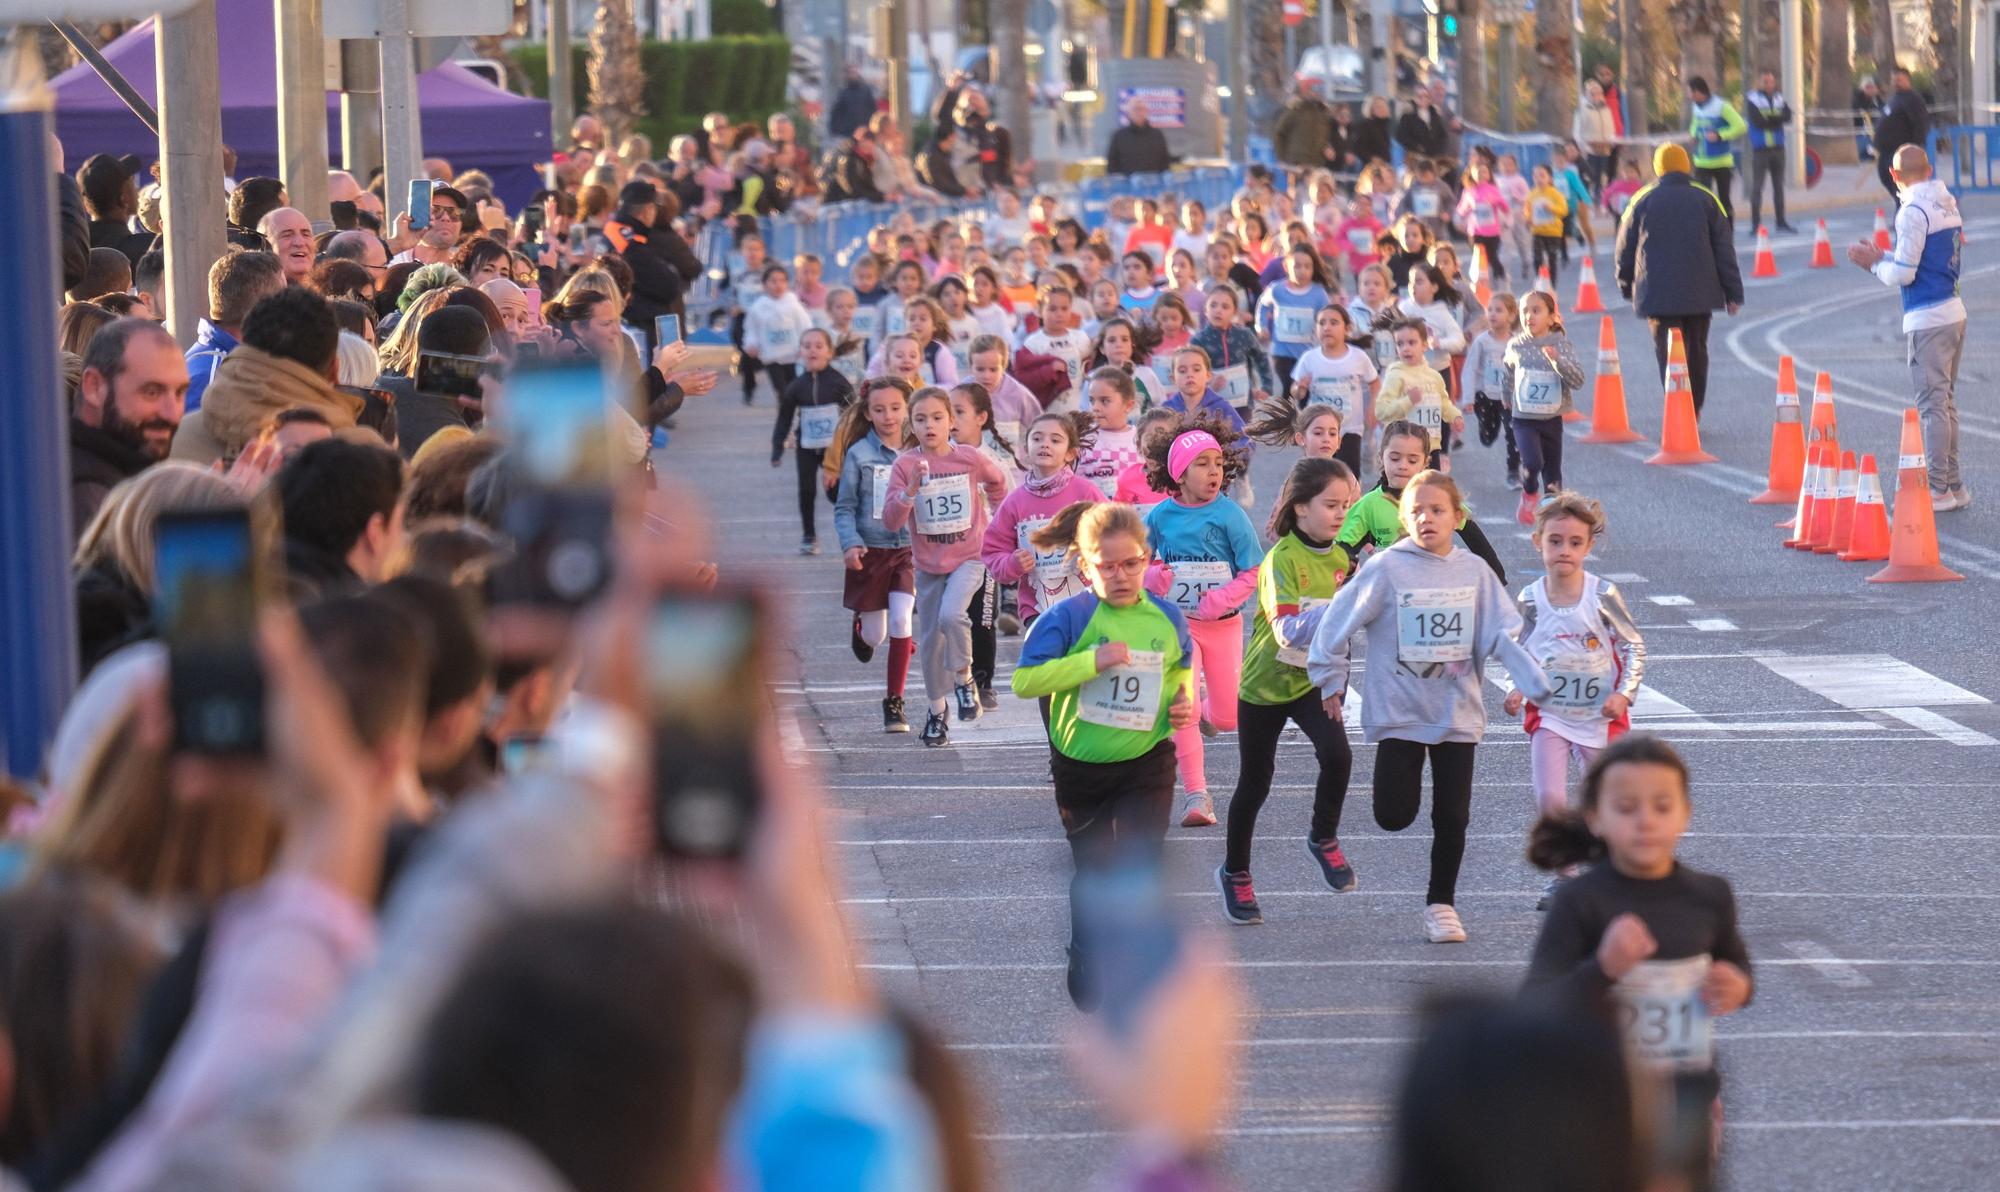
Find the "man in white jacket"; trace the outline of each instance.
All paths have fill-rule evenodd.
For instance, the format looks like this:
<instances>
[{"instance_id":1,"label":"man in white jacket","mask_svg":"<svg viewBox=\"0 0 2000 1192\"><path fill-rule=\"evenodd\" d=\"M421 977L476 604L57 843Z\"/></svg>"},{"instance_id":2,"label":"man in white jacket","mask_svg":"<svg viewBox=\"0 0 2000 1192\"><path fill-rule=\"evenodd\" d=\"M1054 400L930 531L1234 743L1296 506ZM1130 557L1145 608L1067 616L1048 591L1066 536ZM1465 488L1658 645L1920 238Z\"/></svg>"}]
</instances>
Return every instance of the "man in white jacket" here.
<instances>
[{"instance_id":1,"label":"man in white jacket","mask_svg":"<svg viewBox=\"0 0 2000 1192\"><path fill-rule=\"evenodd\" d=\"M1849 260L1876 275L1885 284L1901 287L1908 361L1921 420L1933 509L1940 512L1966 508L1972 499L1958 466L1955 384L1966 331L1966 309L1959 294L1963 224L1955 199L1941 182L1932 177L1932 164L1922 146L1907 143L1896 150L1890 168L1901 198L1893 250L1886 254L1865 240L1848 248Z\"/></svg>"}]
</instances>

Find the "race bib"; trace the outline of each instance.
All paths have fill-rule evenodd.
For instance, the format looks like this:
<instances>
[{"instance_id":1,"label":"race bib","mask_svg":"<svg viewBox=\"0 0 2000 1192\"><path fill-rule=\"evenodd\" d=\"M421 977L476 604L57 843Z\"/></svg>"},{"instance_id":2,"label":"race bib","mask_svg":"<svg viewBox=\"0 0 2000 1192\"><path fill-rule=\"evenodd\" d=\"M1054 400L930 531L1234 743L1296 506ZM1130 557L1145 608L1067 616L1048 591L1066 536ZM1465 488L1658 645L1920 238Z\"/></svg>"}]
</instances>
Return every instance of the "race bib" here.
<instances>
[{"instance_id":1,"label":"race bib","mask_svg":"<svg viewBox=\"0 0 2000 1192\"><path fill-rule=\"evenodd\" d=\"M1277 649L1275 655L1277 661L1284 665L1303 669L1307 663L1308 648L1304 646L1289 647L1280 645ZM1330 603L1330 598L1318 598L1302 597L1297 604L1301 614L1317 607Z\"/></svg>"},{"instance_id":2,"label":"race bib","mask_svg":"<svg viewBox=\"0 0 2000 1192\"><path fill-rule=\"evenodd\" d=\"M915 518L918 531L926 536L939 536L964 532L970 529L972 518L972 486L970 474L935 476L920 485L916 501Z\"/></svg>"},{"instance_id":3,"label":"race bib","mask_svg":"<svg viewBox=\"0 0 2000 1192\"><path fill-rule=\"evenodd\" d=\"M798 413L798 446L805 449L823 449L831 445L842 410L838 405L801 406Z\"/></svg>"},{"instance_id":4,"label":"race bib","mask_svg":"<svg viewBox=\"0 0 2000 1192\"><path fill-rule=\"evenodd\" d=\"M1351 251L1357 255L1365 255L1374 252L1374 236L1370 229L1365 226L1358 226L1349 228L1346 235Z\"/></svg>"},{"instance_id":5,"label":"race bib","mask_svg":"<svg viewBox=\"0 0 2000 1192\"><path fill-rule=\"evenodd\" d=\"M797 344L797 334L794 328L787 325L766 328L764 337L765 349L776 352L789 351Z\"/></svg>"},{"instance_id":6,"label":"race bib","mask_svg":"<svg viewBox=\"0 0 2000 1192\"><path fill-rule=\"evenodd\" d=\"M969 343L962 343L954 342L949 349L957 367L957 372L961 377L970 376Z\"/></svg>"},{"instance_id":7,"label":"race bib","mask_svg":"<svg viewBox=\"0 0 2000 1192\"><path fill-rule=\"evenodd\" d=\"M1233 405L1239 408L1246 408L1251 402L1251 382L1247 364L1236 364L1221 370L1216 374L1217 386Z\"/></svg>"},{"instance_id":8,"label":"race bib","mask_svg":"<svg viewBox=\"0 0 2000 1192\"><path fill-rule=\"evenodd\" d=\"M1398 605L1398 658L1405 663L1467 662L1472 656L1476 587L1444 589L1418 589L1401 593Z\"/></svg>"},{"instance_id":9,"label":"race bib","mask_svg":"<svg viewBox=\"0 0 2000 1192\"><path fill-rule=\"evenodd\" d=\"M1497 397L1503 393L1505 381L1504 364L1497 362L1486 364L1481 391L1490 396Z\"/></svg>"},{"instance_id":10,"label":"race bib","mask_svg":"<svg viewBox=\"0 0 2000 1192\"><path fill-rule=\"evenodd\" d=\"M1407 419L1432 432L1432 442L1436 443L1442 424L1442 406L1433 396L1425 395L1409 412Z\"/></svg>"},{"instance_id":11,"label":"race bib","mask_svg":"<svg viewBox=\"0 0 2000 1192\"><path fill-rule=\"evenodd\" d=\"M1552 205L1546 199L1536 199L1531 206L1531 216L1533 224L1544 225L1556 222L1557 218L1554 213Z\"/></svg>"},{"instance_id":12,"label":"race bib","mask_svg":"<svg viewBox=\"0 0 2000 1192\"><path fill-rule=\"evenodd\" d=\"M1680 960L1641 962L1612 988L1622 1032L1634 1055L1651 1067L1685 1071L1705 1071L1713 1066L1714 1046L1712 1020L1699 992L1712 960L1704 954Z\"/></svg>"},{"instance_id":13,"label":"race bib","mask_svg":"<svg viewBox=\"0 0 2000 1192\"><path fill-rule=\"evenodd\" d=\"M1291 344L1304 344L1313 342L1315 314L1308 308L1279 305L1275 307L1273 337L1278 343Z\"/></svg>"},{"instance_id":14,"label":"race bib","mask_svg":"<svg viewBox=\"0 0 2000 1192\"><path fill-rule=\"evenodd\" d=\"M1482 202L1475 204L1473 212L1475 227L1490 227L1495 222L1495 208L1489 203Z\"/></svg>"},{"instance_id":15,"label":"race bib","mask_svg":"<svg viewBox=\"0 0 2000 1192\"><path fill-rule=\"evenodd\" d=\"M1559 412L1564 397L1559 378L1552 370L1517 368L1515 376L1515 405L1517 413L1530 417L1549 417Z\"/></svg>"},{"instance_id":16,"label":"race bib","mask_svg":"<svg viewBox=\"0 0 2000 1192\"><path fill-rule=\"evenodd\" d=\"M1185 612L1194 613L1206 594L1227 584L1234 576L1234 571L1229 563L1218 561L1186 561L1170 564L1174 577L1169 593L1169 600Z\"/></svg>"},{"instance_id":17,"label":"race bib","mask_svg":"<svg viewBox=\"0 0 2000 1192\"><path fill-rule=\"evenodd\" d=\"M891 465L865 465L870 492L870 517L879 522L882 518L890 483Z\"/></svg>"},{"instance_id":18,"label":"race bib","mask_svg":"<svg viewBox=\"0 0 2000 1192\"><path fill-rule=\"evenodd\" d=\"M1591 719L1597 717L1611 692L1615 668L1612 658L1603 653L1558 654L1543 661L1553 692L1544 708L1574 719Z\"/></svg>"},{"instance_id":19,"label":"race bib","mask_svg":"<svg viewBox=\"0 0 2000 1192\"><path fill-rule=\"evenodd\" d=\"M850 328L853 333L864 339L875 339L880 332L882 311L879 305L860 305L855 309Z\"/></svg>"},{"instance_id":20,"label":"race bib","mask_svg":"<svg viewBox=\"0 0 2000 1192\"><path fill-rule=\"evenodd\" d=\"M1621 215L1627 205L1631 196L1621 193L1610 196L1608 201L1611 211L1615 214Z\"/></svg>"},{"instance_id":21,"label":"race bib","mask_svg":"<svg viewBox=\"0 0 2000 1192\"><path fill-rule=\"evenodd\" d=\"M907 331L908 324L906 307L899 304L883 313L883 326L884 338L900 335Z\"/></svg>"},{"instance_id":22,"label":"race bib","mask_svg":"<svg viewBox=\"0 0 2000 1192\"><path fill-rule=\"evenodd\" d=\"M832 368L849 381L850 385L858 389L865 373L866 361L859 353L852 353L846 356L836 357L832 362Z\"/></svg>"},{"instance_id":23,"label":"race bib","mask_svg":"<svg viewBox=\"0 0 2000 1192\"><path fill-rule=\"evenodd\" d=\"M1352 416L1359 405L1362 383L1361 378L1351 375L1334 377L1317 377L1312 380L1307 405L1326 405L1340 412L1343 423Z\"/></svg>"},{"instance_id":24,"label":"race bib","mask_svg":"<svg viewBox=\"0 0 2000 1192\"><path fill-rule=\"evenodd\" d=\"M1440 196L1436 192L1427 190L1413 193L1411 197L1412 208L1415 214L1424 219L1433 219L1438 216L1441 206Z\"/></svg>"},{"instance_id":25,"label":"race bib","mask_svg":"<svg viewBox=\"0 0 2000 1192\"><path fill-rule=\"evenodd\" d=\"M1086 723L1149 733L1158 721L1162 693L1165 652L1131 650L1129 662L1108 668L1078 687L1078 718Z\"/></svg>"},{"instance_id":26,"label":"race bib","mask_svg":"<svg viewBox=\"0 0 2000 1192\"><path fill-rule=\"evenodd\" d=\"M1070 550L1060 547L1046 551L1036 547L1030 541L1031 535L1049 523L1049 518L1029 518L1017 523L1017 548L1031 551L1034 556L1032 574L1036 588L1046 597L1043 606L1072 594L1080 588L1080 576Z\"/></svg>"}]
</instances>

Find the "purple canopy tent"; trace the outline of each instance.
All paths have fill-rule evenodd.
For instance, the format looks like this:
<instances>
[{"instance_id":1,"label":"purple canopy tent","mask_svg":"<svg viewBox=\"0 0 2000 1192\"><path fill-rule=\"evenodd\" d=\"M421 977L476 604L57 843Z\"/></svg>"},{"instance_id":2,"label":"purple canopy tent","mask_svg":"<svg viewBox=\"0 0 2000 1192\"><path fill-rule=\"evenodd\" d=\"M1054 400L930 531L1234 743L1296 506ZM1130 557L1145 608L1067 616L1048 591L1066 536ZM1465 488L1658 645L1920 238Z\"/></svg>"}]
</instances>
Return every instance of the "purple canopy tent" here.
<instances>
[{"instance_id":1,"label":"purple canopy tent","mask_svg":"<svg viewBox=\"0 0 2000 1192\"><path fill-rule=\"evenodd\" d=\"M546 101L512 94L458 65L446 63L419 76L418 90L425 155L448 159L455 170L482 169L493 177L496 195L516 207L542 186L538 168L550 155L550 106ZM237 152L237 178L278 174L274 9L269 0L217 0L222 139ZM158 141L86 64L79 64L53 79L56 130L72 171L93 153L136 154L150 163L159 157ZM147 20L103 48L103 54L141 94L156 102L154 22ZM329 142L336 165L339 154L338 94L328 93Z\"/></svg>"}]
</instances>

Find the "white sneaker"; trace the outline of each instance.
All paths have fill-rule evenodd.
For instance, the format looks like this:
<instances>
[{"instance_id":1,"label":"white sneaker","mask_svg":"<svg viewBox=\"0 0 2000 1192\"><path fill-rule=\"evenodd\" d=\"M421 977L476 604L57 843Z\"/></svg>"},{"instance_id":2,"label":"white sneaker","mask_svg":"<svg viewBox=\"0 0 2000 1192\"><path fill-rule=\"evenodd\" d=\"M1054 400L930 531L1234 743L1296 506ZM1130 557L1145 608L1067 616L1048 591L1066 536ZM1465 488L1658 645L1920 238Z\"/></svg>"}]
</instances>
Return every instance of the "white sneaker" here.
<instances>
[{"instance_id":1,"label":"white sneaker","mask_svg":"<svg viewBox=\"0 0 2000 1192\"><path fill-rule=\"evenodd\" d=\"M1184 796L1179 823L1184 827L1202 827L1215 825L1217 821L1215 817L1212 798L1206 791L1194 791Z\"/></svg>"},{"instance_id":2,"label":"white sneaker","mask_svg":"<svg viewBox=\"0 0 2000 1192\"><path fill-rule=\"evenodd\" d=\"M1449 904L1429 904L1424 911L1424 928L1427 939L1432 943L1462 943L1467 941L1467 934L1453 906Z\"/></svg>"}]
</instances>

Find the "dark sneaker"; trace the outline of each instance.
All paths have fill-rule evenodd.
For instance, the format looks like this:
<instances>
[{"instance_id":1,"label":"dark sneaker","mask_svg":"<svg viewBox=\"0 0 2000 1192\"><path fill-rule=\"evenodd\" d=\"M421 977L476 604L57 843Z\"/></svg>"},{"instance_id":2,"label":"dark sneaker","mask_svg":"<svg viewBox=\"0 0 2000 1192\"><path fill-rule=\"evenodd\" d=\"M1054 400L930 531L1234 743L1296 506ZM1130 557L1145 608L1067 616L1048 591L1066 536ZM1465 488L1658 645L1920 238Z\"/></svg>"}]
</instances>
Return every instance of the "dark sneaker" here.
<instances>
[{"instance_id":1,"label":"dark sneaker","mask_svg":"<svg viewBox=\"0 0 2000 1192\"><path fill-rule=\"evenodd\" d=\"M983 713L977 687L972 682L956 685L955 691L958 719L962 722L976 721Z\"/></svg>"},{"instance_id":2,"label":"dark sneaker","mask_svg":"<svg viewBox=\"0 0 2000 1192\"><path fill-rule=\"evenodd\" d=\"M874 647L865 641L862 635L860 617L856 616L852 623L850 645L851 650L856 658L861 662L865 664L871 661L874 654Z\"/></svg>"},{"instance_id":3,"label":"dark sneaker","mask_svg":"<svg viewBox=\"0 0 2000 1192\"><path fill-rule=\"evenodd\" d=\"M1337 838L1325 841L1316 840L1309 835L1306 839L1308 851L1317 863L1328 886L1337 892L1351 892L1357 888L1358 882L1353 869L1345 857Z\"/></svg>"},{"instance_id":4,"label":"dark sneaker","mask_svg":"<svg viewBox=\"0 0 2000 1192\"><path fill-rule=\"evenodd\" d=\"M1204 738L1212 739L1217 737L1220 731L1218 727L1204 715L1198 719L1198 730Z\"/></svg>"},{"instance_id":5,"label":"dark sneaker","mask_svg":"<svg viewBox=\"0 0 2000 1192\"><path fill-rule=\"evenodd\" d=\"M926 746L935 747L949 744L948 727L945 716L934 712L928 715L925 727L920 738Z\"/></svg>"},{"instance_id":6,"label":"dark sneaker","mask_svg":"<svg viewBox=\"0 0 2000 1192\"><path fill-rule=\"evenodd\" d=\"M978 685L978 697L981 708L985 711L997 711L1001 705L992 685L989 683Z\"/></svg>"},{"instance_id":7,"label":"dark sneaker","mask_svg":"<svg viewBox=\"0 0 2000 1192\"><path fill-rule=\"evenodd\" d=\"M802 556L817 556L820 552L816 538L806 538L801 541L798 550Z\"/></svg>"},{"instance_id":8,"label":"dark sneaker","mask_svg":"<svg viewBox=\"0 0 2000 1192\"><path fill-rule=\"evenodd\" d=\"M1232 873L1219 866L1215 872L1217 886L1222 896L1224 916L1234 925L1262 925L1261 910L1257 902L1250 873Z\"/></svg>"},{"instance_id":9,"label":"dark sneaker","mask_svg":"<svg viewBox=\"0 0 2000 1192\"><path fill-rule=\"evenodd\" d=\"M1798 230L1795 226L1782 222L1777 223L1777 228L1780 233L1789 235L1798 234Z\"/></svg>"},{"instance_id":10,"label":"dark sneaker","mask_svg":"<svg viewBox=\"0 0 2000 1192\"><path fill-rule=\"evenodd\" d=\"M1094 993L1085 982L1080 950L1071 944L1066 948L1067 960L1065 979L1066 989L1073 1004L1079 1011L1086 1013L1094 1011L1097 1000Z\"/></svg>"},{"instance_id":11,"label":"dark sneaker","mask_svg":"<svg viewBox=\"0 0 2000 1192\"><path fill-rule=\"evenodd\" d=\"M910 727L905 716L904 698L892 696L884 699L882 703L884 729L886 733L904 734L910 732Z\"/></svg>"}]
</instances>

